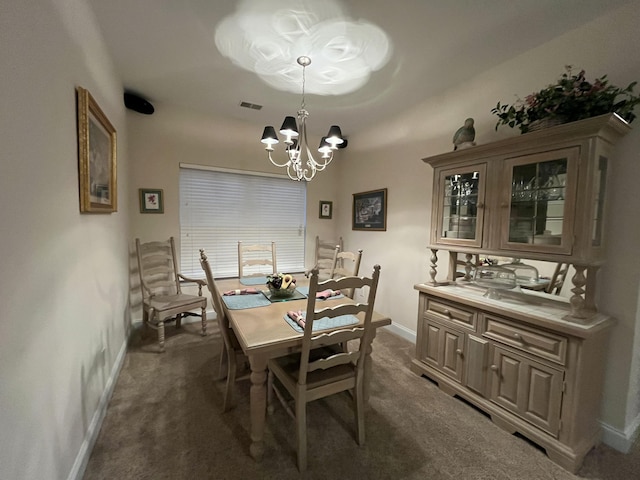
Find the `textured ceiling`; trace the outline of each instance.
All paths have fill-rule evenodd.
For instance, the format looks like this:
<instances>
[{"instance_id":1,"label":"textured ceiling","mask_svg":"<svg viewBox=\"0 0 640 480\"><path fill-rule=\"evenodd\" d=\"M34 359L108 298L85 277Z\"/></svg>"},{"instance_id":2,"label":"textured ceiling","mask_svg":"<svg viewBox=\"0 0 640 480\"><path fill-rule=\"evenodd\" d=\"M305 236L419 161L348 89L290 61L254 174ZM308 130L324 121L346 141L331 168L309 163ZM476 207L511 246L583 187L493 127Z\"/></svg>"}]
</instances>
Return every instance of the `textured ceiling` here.
<instances>
[{"instance_id":1,"label":"textured ceiling","mask_svg":"<svg viewBox=\"0 0 640 480\"><path fill-rule=\"evenodd\" d=\"M626 0L419 0L351 0L342 2L342 10L354 21L363 20L384 29L391 41L391 55L384 67L372 72L367 83L356 91L342 95L306 95L312 133L321 133L331 124L339 123L347 136L432 95L436 94L449 86L483 71L624 4ZM241 68L217 50L215 40L216 25L246 2L227 0L89 0L125 89L135 91L156 104L173 104L195 110L262 125L273 124L277 128L285 115L295 115L302 96L274 89L253 73ZM302 9L322 7L322 0L311 1L261 0L266 3L275 2L273 7ZM239 107L241 100L264 106L260 111Z\"/></svg>"}]
</instances>

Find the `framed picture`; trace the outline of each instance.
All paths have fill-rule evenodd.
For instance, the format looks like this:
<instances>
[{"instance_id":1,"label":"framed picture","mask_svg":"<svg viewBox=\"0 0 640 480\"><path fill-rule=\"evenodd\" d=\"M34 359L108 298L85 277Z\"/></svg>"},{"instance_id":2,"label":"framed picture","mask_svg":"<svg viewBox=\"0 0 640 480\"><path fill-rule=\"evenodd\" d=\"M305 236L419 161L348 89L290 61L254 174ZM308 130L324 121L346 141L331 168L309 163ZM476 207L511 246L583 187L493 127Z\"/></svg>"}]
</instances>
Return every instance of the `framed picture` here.
<instances>
[{"instance_id":1,"label":"framed picture","mask_svg":"<svg viewBox=\"0 0 640 480\"><path fill-rule=\"evenodd\" d=\"M77 87L77 118L78 140L80 211L84 213L109 213L117 211L117 180L116 157L116 133L115 129L89 92L81 87Z\"/></svg>"},{"instance_id":2,"label":"framed picture","mask_svg":"<svg viewBox=\"0 0 640 480\"><path fill-rule=\"evenodd\" d=\"M386 231L387 201L387 188L382 189L353 194L353 203L352 230L363 230Z\"/></svg>"},{"instance_id":3,"label":"framed picture","mask_svg":"<svg viewBox=\"0 0 640 480\"><path fill-rule=\"evenodd\" d=\"M324 219L331 219L332 217L332 202L330 201L320 201L319 204L319 218Z\"/></svg>"},{"instance_id":4,"label":"framed picture","mask_svg":"<svg viewBox=\"0 0 640 480\"><path fill-rule=\"evenodd\" d=\"M164 213L163 202L163 189L148 189L140 188L139 191L140 209L140 213Z\"/></svg>"}]
</instances>

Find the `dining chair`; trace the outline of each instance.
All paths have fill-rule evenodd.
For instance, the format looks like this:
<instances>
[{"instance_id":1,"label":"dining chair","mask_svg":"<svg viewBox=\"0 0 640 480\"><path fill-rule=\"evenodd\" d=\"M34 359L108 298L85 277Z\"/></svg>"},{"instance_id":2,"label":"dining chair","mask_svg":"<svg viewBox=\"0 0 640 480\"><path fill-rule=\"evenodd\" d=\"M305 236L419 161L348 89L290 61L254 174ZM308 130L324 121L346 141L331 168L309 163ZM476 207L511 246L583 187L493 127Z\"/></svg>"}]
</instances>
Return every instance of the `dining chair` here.
<instances>
[{"instance_id":1,"label":"dining chair","mask_svg":"<svg viewBox=\"0 0 640 480\"><path fill-rule=\"evenodd\" d=\"M314 268L318 268L319 272L319 280L325 280L331 277L331 270L335 262L335 254L343 250L343 240L341 236L337 242L329 240L323 240L318 236L315 237L315 242L314 265L305 272L305 276L309 276L311 272Z\"/></svg>"},{"instance_id":2,"label":"dining chair","mask_svg":"<svg viewBox=\"0 0 640 480\"><path fill-rule=\"evenodd\" d=\"M220 358L219 373L218 378L221 380L226 378L226 382L223 406L223 413L229 410L235 405L234 401L235 385L236 381L250 377L247 375L237 378L237 369L238 365L246 365L248 361L230 324L223 307L221 294L217 287L208 259L203 249L200 249L200 263L205 274L209 291L211 295L218 324L223 343Z\"/></svg>"},{"instance_id":3,"label":"dining chair","mask_svg":"<svg viewBox=\"0 0 640 480\"><path fill-rule=\"evenodd\" d=\"M242 241L238 241L238 270L240 278L256 276L264 276L277 273L276 252L276 244L272 241L270 245L263 245L259 244L251 245L244 245ZM262 271L256 271L255 267L261 267ZM265 266L268 271L263 271Z\"/></svg>"},{"instance_id":4,"label":"dining chair","mask_svg":"<svg viewBox=\"0 0 640 480\"><path fill-rule=\"evenodd\" d=\"M557 263L553 274L547 287L546 292L550 294L559 295L561 291L570 265L567 263Z\"/></svg>"},{"instance_id":5,"label":"dining chair","mask_svg":"<svg viewBox=\"0 0 640 480\"><path fill-rule=\"evenodd\" d=\"M167 241L154 241L141 243L139 238L135 239L137 260L143 299L143 331L147 326L157 330L160 353L165 350L165 322L176 320L176 327L180 329L182 317L189 315L199 315L190 311L200 308L202 326L201 335L206 336L206 297L202 297L202 288L205 284L204 280L186 277L178 272L177 259L174 238L170 237ZM198 295L183 294L181 288L182 283L194 283L198 285Z\"/></svg>"},{"instance_id":6,"label":"dining chair","mask_svg":"<svg viewBox=\"0 0 640 480\"><path fill-rule=\"evenodd\" d=\"M306 404L312 401L345 391L351 391L354 400L356 442L363 446L365 439L364 404L364 368L366 353L373 339L372 315L381 266L376 265L370 278L351 276L319 282L317 269L313 270L310 277L309 294L304 320L302 348L301 352L268 360L268 403L270 412L274 392L296 423L297 461L299 472L305 472L307 465L307 441ZM342 290L368 287L369 291L366 302L340 304L335 306L325 307L316 303L316 293L327 289ZM328 318L336 322L341 317L363 313L363 323L348 325L331 330L314 330L314 324ZM292 410L274 379L288 392L295 405ZM348 344L353 350L343 350L341 344Z\"/></svg>"},{"instance_id":7,"label":"dining chair","mask_svg":"<svg viewBox=\"0 0 640 480\"><path fill-rule=\"evenodd\" d=\"M347 276L358 276L363 250L361 249L356 252L342 251L336 254L329 278L339 278ZM355 289L348 289L341 292L346 296L353 299L355 293Z\"/></svg>"}]
</instances>

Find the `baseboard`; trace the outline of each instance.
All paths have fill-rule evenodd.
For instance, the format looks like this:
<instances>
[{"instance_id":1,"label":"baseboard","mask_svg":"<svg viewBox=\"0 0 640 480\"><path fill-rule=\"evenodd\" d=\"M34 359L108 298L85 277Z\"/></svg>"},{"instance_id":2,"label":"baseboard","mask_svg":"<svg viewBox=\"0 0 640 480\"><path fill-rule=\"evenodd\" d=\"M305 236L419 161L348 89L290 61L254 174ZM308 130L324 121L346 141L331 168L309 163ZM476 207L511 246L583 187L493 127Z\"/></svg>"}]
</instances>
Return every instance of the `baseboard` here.
<instances>
[{"instance_id":1,"label":"baseboard","mask_svg":"<svg viewBox=\"0 0 640 480\"><path fill-rule=\"evenodd\" d=\"M397 335L415 344L416 342L416 333L408 328L393 322L389 325L384 327L384 328Z\"/></svg>"},{"instance_id":2,"label":"baseboard","mask_svg":"<svg viewBox=\"0 0 640 480\"><path fill-rule=\"evenodd\" d=\"M635 441L640 433L640 414L638 414L633 422L626 428L622 431L607 424L601 422L602 429L603 431L602 442L612 448L625 454L629 452Z\"/></svg>"},{"instance_id":3,"label":"baseboard","mask_svg":"<svg viewBox=\"0 0 640 480\"><path fill-rule=\"evenodd\" d=\"M126 337L122 345L107 381L98 406L93 416L73 466L68 476L68 480L82 480L94 445L96 441L104 419L110 399L114 390L118 376L123 365L127 350L128 340Z\"/></svg>"}]
</instances>

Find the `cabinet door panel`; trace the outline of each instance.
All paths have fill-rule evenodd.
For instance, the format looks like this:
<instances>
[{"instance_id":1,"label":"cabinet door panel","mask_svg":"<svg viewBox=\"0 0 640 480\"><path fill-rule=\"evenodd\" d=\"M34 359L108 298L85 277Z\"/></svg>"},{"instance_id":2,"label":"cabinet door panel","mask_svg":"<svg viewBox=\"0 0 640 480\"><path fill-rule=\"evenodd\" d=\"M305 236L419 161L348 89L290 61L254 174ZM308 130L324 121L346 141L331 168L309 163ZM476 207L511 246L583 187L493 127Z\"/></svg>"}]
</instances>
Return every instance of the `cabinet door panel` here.
<instances>
[{"instance_id":1,"label":"cabinet door panel","mask_svg":"<svg viewBox=\"0 0 640 480\"><path fill-rule=\"evenodd\" d=\"M465 384L469 389L473 390L483 396L486 396L486 378L489 344L487 340L470 335L467 335L467 346L464 359L465 367Z\"/></svg>"},{"instance_id":2,"label":"cabinet door panel","mask_svg":"<svg viewBox=\"0 0 640 480\"><path fill-rule=\"evenodd\" d=\"M428 320L424 318L422 341L419 351L420 360L425 363L435 368L460 382L462 378L463 366L463 355L464 333L458 331Z\"/></svg>"},{"instance_id":3,"label":"cabinet door panel","mask_svg":"<svg viewBox=\"0 0 640 480\"><path fill-rule=\"evenodd\" d=\"M438 243L480 247L482 243L485 202L486 164L482 164L467 166L455 169L440 170L435 173L437 177L437 199L435 216L438 220L434 225L433 239Z\"/></svg>"},{"instance_id":4,"label":"cabinet door panel","mask_svg":"<svg viewBox=\"0 0 640 480\"><path fill-rule=\"evenodd\" d=\"M463 341L464 335L454 330L447 329L443 329L441 338L442 346L442 362L441 367L443 372L459 381L462 381L462 369Z\"/></svg>"},{"instance_id":5,"label":"cabinet door panel","mask_svg":"<svg viewBox=\"0 0 640 480\"><path fill-rule=\"evenodd\" d=\"M504 185L509 187L505 188L500 202L501 212L500 248L523 251L568 254L572 252L574 237L574 215L579 152L579 146L565 149L506 159L504 163Z\"/></svg>"},{"instance_id":6,"label":"cabinet door panel","mask_svg":"<svg viewBox=\"0 0 640 480\"><path fill-rule=\"evenodd\" d=\"M490 400L498 404L551 434L557 437L559 430L560 412L562 396L563 371L542 363L527 358L506 350L494 345L490 393Z\"/></svg>"}]
</instances>

